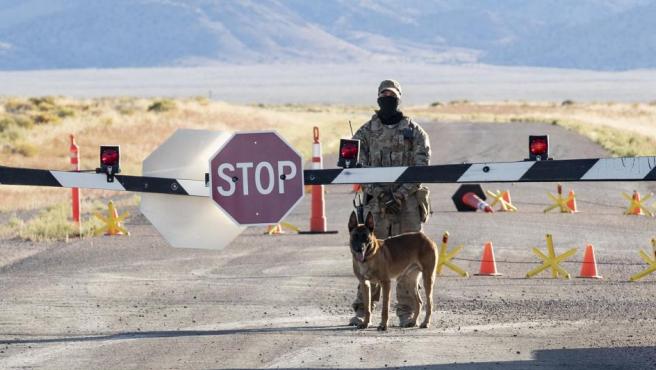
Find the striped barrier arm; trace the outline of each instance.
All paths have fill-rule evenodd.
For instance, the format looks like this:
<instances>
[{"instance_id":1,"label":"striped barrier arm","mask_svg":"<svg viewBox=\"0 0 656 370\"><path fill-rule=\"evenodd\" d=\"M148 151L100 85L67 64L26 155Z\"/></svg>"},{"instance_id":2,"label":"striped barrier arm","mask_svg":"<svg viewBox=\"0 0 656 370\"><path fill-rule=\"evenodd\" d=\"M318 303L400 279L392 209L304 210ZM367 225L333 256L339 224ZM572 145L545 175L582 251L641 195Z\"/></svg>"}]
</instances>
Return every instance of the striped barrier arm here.
<instances>
[{"instance_id":1,"label":"striped barrier arm","mask_svg":"<svg viewBox=\"0 0 656 370\"><path fill-rule=\"evenodd\" d=\"M83 172L74 172L19 168L0 166L0 185L23 185L70 188L72 187L107 190L170 194L177 195L208 196L208 191L205 185L204 181L151 177L115 175L115 182L107 182L107 176L102 174Z\"/></svg>"},{"instance_id":2,"label":"striped barrier arm","mask_svg":"<svg viewBox=\"0 0 656 370\"><path fill-rule=\"evenodd\" d=\"M509 162L500 162L401 167L334 169L316 169L304 170L304 181L306 185L313 185L383 183L478 183L501 182L574 182L597 181L656 181L656 157L633 157ZM209 192L204 181L196 180L135 176L116 175L113 183L106 182L106 174L19 168L0 166L0 185L23 185L61 187L71 187L179 195L202 196L209 196Z\"/></svg>"},{"instance_id":3,"label":"striped barrier arm","mask_svg":"<svg viewBox=\"0 0 656 370\"><path fill-rule=\"evenodd\" d=\"M435 165L429 166L337 169L325 170L305 170L305 184L395 183L476 183L499 182L569 182L592 181L656 181L656 157L634 157L533 161Z\"/></svg>"}]
</instances>

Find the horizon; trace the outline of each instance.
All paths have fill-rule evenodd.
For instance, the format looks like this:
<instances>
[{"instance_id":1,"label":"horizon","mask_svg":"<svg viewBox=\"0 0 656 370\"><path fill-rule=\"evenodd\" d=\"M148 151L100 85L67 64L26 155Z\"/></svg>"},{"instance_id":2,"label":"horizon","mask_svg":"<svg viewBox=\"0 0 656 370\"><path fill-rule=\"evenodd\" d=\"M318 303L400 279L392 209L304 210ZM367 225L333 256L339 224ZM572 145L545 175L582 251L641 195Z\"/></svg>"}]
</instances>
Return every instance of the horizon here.
<instances>
[{"instance_id":1,"label":"horizon","mask_svg":"<svg viewBox=\"0 0 656 370\"><path fill-rule=\"evenodd\" d=\"M154 97L184 97L203 96L211 99L242 104L372 104L376 86L381 79L390 78L398 79L404 88L404 105L420 105L458 100L487 101L517 100L536 101L558 101L569 100L589 102L656 102L656 68L616 72L550 68L494 66L481 64L459 65L437 65L422 63L409 63L380 65L352 64L279 63L275 64L226 64L208 67L187 67L83 69L22 71L0 71L0 96L35 96L56 95L84 98L110 96Z\"/></svg>"}]
</instances>

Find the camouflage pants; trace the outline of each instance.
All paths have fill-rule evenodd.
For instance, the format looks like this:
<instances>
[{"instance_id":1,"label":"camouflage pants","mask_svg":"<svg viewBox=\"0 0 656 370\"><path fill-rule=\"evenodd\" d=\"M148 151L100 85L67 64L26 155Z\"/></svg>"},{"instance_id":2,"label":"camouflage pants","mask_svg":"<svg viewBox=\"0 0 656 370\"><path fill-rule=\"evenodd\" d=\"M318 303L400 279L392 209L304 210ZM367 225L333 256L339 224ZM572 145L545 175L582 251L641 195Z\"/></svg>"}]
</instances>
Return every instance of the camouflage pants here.
<instances>
[{"instance_id":1,"label":"camouflage pants","mask_svg":"<svg viewBox=\"0 0 656 370\"><path fill-rule=\"evenodd\" d=\"M407 232L412 232L421 231L422 224L420 220L417 205L416 197L409 197L406 201L401 213L397 215L388 215L382 214L379 210L365 207L365 215L370 211L374 217L375 227L374 234L381 239ZM415 268L411 268L403 275L398 277L396 293L397 299L396 313L399 318L401 326L405 326L410 323L410 319L414 316L413 308L416 301L422 302L419 292L419 280L421 276L421 272ZM364 307L361 294L361 288L358 284L356 298L352 305L355 315L351 322L364 317ZM375 302L379 301L380 297L380 285L371 283L371 297L372 309Z\"/></svg>"}]
</instances>

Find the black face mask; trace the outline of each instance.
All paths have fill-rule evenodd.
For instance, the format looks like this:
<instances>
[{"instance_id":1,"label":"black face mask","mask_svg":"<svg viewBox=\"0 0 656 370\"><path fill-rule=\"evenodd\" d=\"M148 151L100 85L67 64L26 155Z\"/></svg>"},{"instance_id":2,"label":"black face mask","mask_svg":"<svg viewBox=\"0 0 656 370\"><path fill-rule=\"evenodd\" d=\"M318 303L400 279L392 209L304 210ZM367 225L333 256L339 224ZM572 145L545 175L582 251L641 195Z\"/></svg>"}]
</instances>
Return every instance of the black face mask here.
<instances>
[{"instance_id":1,"label":"black face mask","mask_svg":"<svg viewBox=\"0 0 656 370\"><path fill-rule=\"evenodd\" d=\"M402 113L398 110L399 100L396 96L383 96L379 97L377 101L380 108L380 110L376 112L378 116L384 124L388 125L392 125L398 123L401 119L403 117Z\"/></svg>"}]
</instances>

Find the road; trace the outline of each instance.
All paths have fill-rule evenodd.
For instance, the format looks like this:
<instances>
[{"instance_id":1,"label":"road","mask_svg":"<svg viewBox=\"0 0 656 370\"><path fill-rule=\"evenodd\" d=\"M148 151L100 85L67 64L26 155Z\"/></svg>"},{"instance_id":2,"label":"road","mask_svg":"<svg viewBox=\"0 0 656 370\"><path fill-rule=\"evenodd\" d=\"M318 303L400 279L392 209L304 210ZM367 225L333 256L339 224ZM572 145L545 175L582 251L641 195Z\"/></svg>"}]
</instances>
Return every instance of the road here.
<instances>
[{"instance_id":1,"label":"road","mask_svg":"<svg viewBox=\"0 0 656 370\"><path fill-rule=\"evenodd\" d=\"M655 275L633 283L627 278L648 266L638 256L640 248L650 252L656 219L622 215L626 204L620 193L637 190L644 194L656 190L651 183L564 183L565 190L575 189L579 214L542 213L548 203L547 192L555 192L555 183L534 184L487 184L485 189L509 190L519 213L456 213L450 198L457 184L431 185L434 213L424 230L437 240L445 230L450 232L450 246L465 245L454 262L472 274L478 271L483 243L492 241L500 276L462 278L447 270L436 280L434 326L429 329L400 329L394 317L388 332L380 333L375 328L359 331L347 326L355 290L346 230L352 195L349 186L331 186L326 193L328 226L340 232L332 235L264 235L264 228L250 228L223 251L171 249L137 209L130 209L129 237L103 237L42 245L13 240L0 240L1 260L11 260L11 252L26 255L0 267L0 368L89 369L321 368L503 369L643 369L656 367ZM432 164L486 161L514 161L527 156L527 134L550 134L553 156L560 159L606 156L597 144L554 125L514 124L425 123L433 148ZM545 233L553 234L557 254L576 246L579 252L562 266L574 276L578 275L586 243L594 244L601 280L555 280L546 272L528 280L524 275L540 263L530 248L546 249ZM309 223L309 195L286 220L305 229ZM374 312L374 324L380 319L380 310Z\"/></svg>"}]
</instances>

